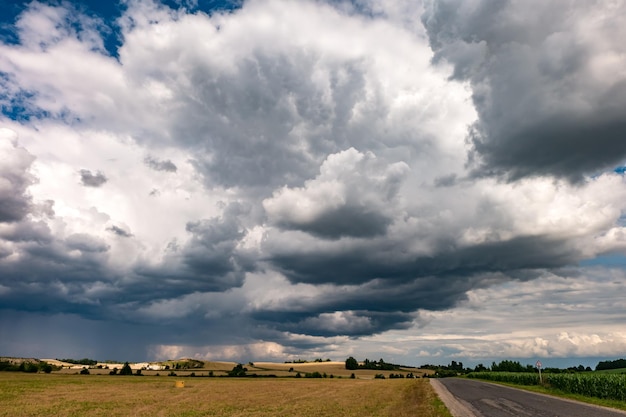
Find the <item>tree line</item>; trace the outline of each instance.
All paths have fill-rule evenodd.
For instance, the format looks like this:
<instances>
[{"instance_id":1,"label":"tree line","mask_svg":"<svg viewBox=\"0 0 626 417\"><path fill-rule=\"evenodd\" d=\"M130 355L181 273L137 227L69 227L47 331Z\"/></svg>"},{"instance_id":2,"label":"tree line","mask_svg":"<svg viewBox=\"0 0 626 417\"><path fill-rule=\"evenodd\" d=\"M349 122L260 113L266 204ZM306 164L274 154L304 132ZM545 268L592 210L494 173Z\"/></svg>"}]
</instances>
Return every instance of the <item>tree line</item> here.
<instances>
[{"instance_id":1,"label":"tree line","mask_svg":"<svg viewBox=\"0 0 626 417\"><path fill-rule=\"evenodd\" d=\"M608 361L603 361L599 362L595 369L598 370L602 370L619 369L626 368L626 360L624 359L616 359L618 360Z\"/></svg>"},{"instance_id":2,"label":"tree line","mask_svg":"<svg viewBox=\"0 0 626 417\"><path fill-rule=\"evenodd\" d=\"M366 369L375 370L395 370L400 368L400 366L395 364L385 362L382 358L378 361L375 360L371 361L366 358L361 364L353 357L348 357L345 362L345 368L348 370Z\"/></svg>"}]
</instances>

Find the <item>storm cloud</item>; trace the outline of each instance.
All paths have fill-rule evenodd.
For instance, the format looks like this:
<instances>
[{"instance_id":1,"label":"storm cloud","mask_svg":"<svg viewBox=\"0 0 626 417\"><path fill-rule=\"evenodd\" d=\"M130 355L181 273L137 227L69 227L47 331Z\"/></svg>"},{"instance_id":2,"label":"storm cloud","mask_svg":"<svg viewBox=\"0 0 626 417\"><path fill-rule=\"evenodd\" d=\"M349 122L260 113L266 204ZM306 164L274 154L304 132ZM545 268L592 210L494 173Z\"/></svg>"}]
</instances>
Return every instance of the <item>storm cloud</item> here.
<instances>
[{"instance_id":1,"label":"storm cloud","mask_svg":"<svg viewBox=\"0 0 626 417\"><path fill-rule=\"evenodd\" d=\"M0 222L12 222L20 220L30 211L31 199L27 192L28 186L34 183L35 178L30 174L29 169L35 157L17 143L17 137L13 131L6 129L0 129L0 150L2 157L0 160Z\"/></svg>"},{"instance_id":2,"label":"storm cloud","mask_svg":"<svg viewBox=\"0 0 626 417\"><path fill-rule=\"evenodd\" d=\"M35 329L38 322L85 324L109 333L118 325L123 334L143 334L121 348L75 341L107 357L106 348L140 359L188 356L239 361L351 354L357 349L416 365L424 355L437 356L433 342L418 336L432 333L431 321L442 328L447 314L472 327L456 314L471 308L476 328L489 324L499 336L504 331L487 317L501 310L496 298L513 306L533 282L554 297L568 283L581 288L570 293L572 305L591 293L595 299L616 296L609 281L625 282L620 266L597 267L626 251L626 181L619 169L626 157L624 107L624 29L611 18L624 12L623 2L553 4L446 0L343 3L316 1L251 0L230 11L175 10L153 0L128 1L118 18L106 22L67 6L34 2L25 7L12 26L16 42L0 44L0 73L8 95L1 118L0 147L0 331L18 316ZM617 322L624 317L599 309L586 327L558 317L545 331L566 331L575 356L595 323L603 322L603 337L613 348L626 346L610 333L607 316ZM494 350L469 336L465 349L446 345L444 353L474 356ZM419 340L423 349L399 350L394 339ZM107 30L117 33L120 46L111 52L103 38ZM521 336L506 348L516 352L528 343ZM567 346L543 333L559 353ZM3 341L0 349L15 350L16 343ZM65 355L61 343L48 355ZM530 321L523 323L527 335L534 331ZM446 329L463 334L452 322Z\"/></svg>"},{"instance_id":3,"label":"storm cloud","mask_svg":"<svg viewBox=\"0 0 626 417\"><path fill-rule=\"evenodd\" d=\"M529 176L554 175L580 182L585 175L620 165L626 156L624 108L626 104L626 76L621 69L626 65L624 44L620 41L626 34L620 19L624 11L624 4L620 1L549 3L538 1L521 2L482 0L470 1L435 0L425 2L425 12L422 18L435 54L435 61L445 60L454 66L453 78L470 81L472 88L472 96L479 118L467 136L474 147L469 154L478 174L500 175L511 180Z\"/></svg>"}]
</instances>

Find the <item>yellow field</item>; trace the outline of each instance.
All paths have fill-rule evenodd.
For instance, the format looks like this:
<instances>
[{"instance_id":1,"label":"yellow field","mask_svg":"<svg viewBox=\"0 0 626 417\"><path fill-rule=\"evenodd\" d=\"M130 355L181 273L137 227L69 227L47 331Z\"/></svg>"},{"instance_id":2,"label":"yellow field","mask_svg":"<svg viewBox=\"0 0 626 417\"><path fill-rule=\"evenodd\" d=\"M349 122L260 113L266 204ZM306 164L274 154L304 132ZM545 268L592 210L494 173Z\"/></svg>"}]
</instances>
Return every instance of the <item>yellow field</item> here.
<instances>
[{"instance_id":1,"label":"yellow field","mask_svg":"<svg viewBox=\"0 0 626 417\"><path fill-rule=\"evenodd\" d=\"M329 376L348 378L354 372L356 379L373 379L376 374L382 374L387 377L391 374L405 374L411 373L416 377L420 377L425 374L433 373L433 371L413 368L402 368L391 371L371 370L367 369L349 370L345 369L345 362L318 362L296 363L254 362L254 365L243 364L248 370L248 374L254 374L263 376L272 375L279 377L294 377L298 372L303 376L307 373L318 372ZM184 377L193 374L197 376L209 376L210 371L215 376L226 376L237 363L231 362L204 361L204 367L197 369L190 369L180 370L172 369L156 371L148 370L142 370L142 374L146 376L166 376L171 370L178 376ZM90 367L89 372L93 375L108 375L111 369L99 369ZM81 370L76 368L72 369L65 368L54 373L69 374L77 374ZM122 364L113 365L109 364L110 368L116 367L121 370ZM167 361L173 363L178 361Z\"/></svg>"},{"instance_id":2,"label":"yellow field","mask_svg":"<svg viewBox=\"0 0 626 417\"><path fill-rule=\"evenodd\" d=\"M232 416L417 416L425 417L450 416L438 401L427 379L396 379L392 380L331 378L322 379L268 378L185 378L161 376L119 376L51 374L32 374L5 372L0 374L0 416ZM175 388L175 381L184 381L186 388Z\"/></svg>"}]
</instances>

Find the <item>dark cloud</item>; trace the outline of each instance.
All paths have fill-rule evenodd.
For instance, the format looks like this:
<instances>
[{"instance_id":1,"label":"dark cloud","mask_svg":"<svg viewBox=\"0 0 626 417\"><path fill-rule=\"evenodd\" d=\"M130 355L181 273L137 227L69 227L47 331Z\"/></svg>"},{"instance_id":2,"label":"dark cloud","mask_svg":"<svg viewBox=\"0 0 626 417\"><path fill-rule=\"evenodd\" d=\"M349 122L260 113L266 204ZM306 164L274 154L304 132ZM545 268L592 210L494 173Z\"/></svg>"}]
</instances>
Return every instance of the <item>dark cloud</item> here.
<instances>
[{"instance_id":1,"label":"dark cloud","mask_svg":"<svg viewBox=\"0 0 626 417\"><path fill-rule=\"evenodd\" d=\"M32 242L41 245L50 244L54 239L54 238L48 225L42 221L23 221L14 224L0 232L0 238L13 242Z\"/></svg>"},{"instance_id":2,"label":"dark cloud","mask_svg":"<svg viewBox=\"0 0 626 417\"><path fill-rule=\"evenodd\" d=\"M157 266L139 265L135 272L140 276L134 285L145 288L142 294L155 294L159 299L163 296L177 296L198 291L211 292L225 291L243 284L246 271L254 269L255 254L247 252L239 247L242 239L247 235L238 217L249 210L237 203L232 203L226 207L223 216L187 223L186 229L192 238L182 246L172 241L168 246L163 264Z\"/></svg>"},{"instance_id":3,"label":"dark cloud","mask_svg":"<svg viewBox=\"0 0 626 417\"><path fill-rule=\"evenodd\" d=\"M133 234L126 230L118 226L113 225L107 228L107 230L118 236L128 238L126 237L131 237L134 235Z\"/></svg>"},{"instance_id":4,"label":"dark cloud","mask_svg":"<svg viewBox=\"0 0 626 417\"><path fill-rule=\"evenodd\" d=\"M67 247L71 250L78 250L82 252L105 252L109 250L110 246L102 240L87 234L79 233L77 234L73 234L67 237L66 242Z\"/></svg>"},{"instance_id":5,"label":"dark cloud","mask_svg":"<svg viewBox=\"0 0 626 417\"><path fill-rule=\"evenodd\" d=\"M11 222L20 220L28 213L30 206L30 199L23 195L12 195L5 198L1 196L0 205L0 222Z\"/></svg>"},{"instance_id":6,"label":"dark cloud","mask_svg":"<svg viewBox=\"0 0 626 417\"><path fill-rule=\"evenodd\" d=\"M84 186L93 187L100 187L108 181L105 175L101 172L93 173L90 170L82 169L79 171L81 178L81 182Z\"/></svg>"},{"instance_id":7,"label":"dark cloud","mask_svg":"<svg viewBox=\"0 0 626 417\"><path fill-rule=\"evenodd\" d=\"M369 69L365 60L349 58L331 63L323 62L323 55L314 50L305 53L297 46L273 53L256 48L246 59L237 60L233 71L224 72L223 68L204 62L189 69L194 89L193 94L182 96L180 100L190 101L173 118L176 122L174 135L181 138L194 152L194 166L212 183L216 182L227 187L260 187L270 189L284 185L299 185L306 179L314 176L320 164L328 155L354 146L358 149L386 149L378 141L369 124L369 115L379 117L389 111L378 96L367 97L366 73ZM387 129L385 138L390 143L405 138L405 133ZM358 121L353 117L358 106L361 115ZM322 65L324 71L315 70Z\"/></svg>"},{"instance_id":8,"label":"dark cloud","mask_svg":"<svg viewBox=\"0 0 626 417\"><path fill-rule=\"evenodd\" d=\"M21 220L30 211L32 202L30 196L27 192L27 187L35 182L35 178L30 174L29 170L32 163L35 159L27 150L17 145L16 135L7 129L0 129L0 151L4 155L0 159L0 222L15 222Z\"/></svg>"},{"instance_id":9,"label":"dark cloud","mask_svg":"<svg viewBox=\"0 0 626 417\"><path fill-rule=\"evenodd\" d=\"M375 279L391 280L390 285L412 280L417 277L438 276L453 276L462 277L480 273L519 270L517 269L550 268L568 265L580 258L580 252L565 241L546 236L517 237L507 241L490 242L466 247L459 247L452 241L441 243L441 247L434 253L427 256L410 255L399 245L390 245L386 242L373 246L345 245L341 249L332 247L319 250L291 248L274 248L271 256L268 260L280 270L293 282L301 282L317 284L330 283L356 284L365 283Z\"/></svg>"},{"instance_id":10,"label":"dark cloud","mask_svg":"<svg viewBox=\"0 0 626 417\"><path fill-rule=\"evenodd\" d=\"M277 330L297 334L304 334L314 336L331 337L340 335L353 337L376 334L393 329L401 329L409 327L415 317L411 314L391 311L362 311L347 311L325 312L316 315L312 312L263 311L253 315L254 319Z\"/></svg>"},{"instance_id":11,"label":"dark cloud","mask_svg":"<svg viewBox=\"0 0 626 417\"><path fill-rule=\"evenodd\" d=\"M295 250L289 255L275 255L271 260L272 264L294 283L325 284L332 286L313 297L295 299L255 311L252 317L268 326L284 331L324 336L372 334L407 327L414 319L417 310L447 310L466 300L468 291L491 286L497 283L512 280L525 281L535 279L546 269L557 269L571 264L581 257L580 253L566 241L544 236L528 236L502 241L455 248L452 242L440 248L440 252L429 256L404 256L402 248L355 248L344 250L331 250L321 253L310 249L302 252Z\"/></svg>"},{"instance_id":12,"label":"dark cloud","mask_svg":"<svg viewBox=\"0 0 626 417\"><path fill-rule=\"evenodd\" d=\"M350 207L341 207L341 208L323 213L313 221L309 222L297 222L281 221L276 224L284 229L300 230L324 238L337 239L344 236L360 237L365 238L384 234L392 219L385 216L380 213L356 210Z\"/></svg>"},{"instance_id":13,"label":"dark cloud","mask_svg":"<svg viewBox=\"0 0 626 417\"><path fill-rule=\"evenodd\" d=\"M392 209L400 187L409 170L408 166L404 163L385 164L380 162L372 152L364 154L352 148L329 156L320 167L320 173L315 179L306 181L304 187L296 188L286 188L274 193L273 198L264 200L263 205L271 221L282 229L299 230L322 238L335 239L346 237L366 238L384 235L393 218Z\"/></svg>"},{"instance_id":14,"label":"dark cloud","mask_svg":"<svg viewBox=\"0 0 626 417\"><path fill-rule=\"evenodd\" d=\"M149 156L144 159L144 163L149 167L157 171L173 172L177 172L177 167L172 161L168 160L159 160Z\"/></svg>"},{"instance_id":15,"label":"dark cloud","mask_svg":"<svg viewBox=\"0 0 626 417\"><path fill-rule=\"evenodd\" d=\"M500 175L512 180L530 176L554 175L578 182L584 174L614 167L626 158L626 123L622 112L626 105L626 77L615 73L611 66L623 67L626 48L619 40L626 36L626 31L616 18L626 12L624 4L602 1L598 4L577 0L565 4L536 1L516 2L485 0L466 2L455 0L436 0L427 4L423 19L437 60L445 59L454 65L453 78L470 80L473 91L473 100L480 117L468 137L474 148L469 158L478 175Z\"/></svg>"}]
</instances>

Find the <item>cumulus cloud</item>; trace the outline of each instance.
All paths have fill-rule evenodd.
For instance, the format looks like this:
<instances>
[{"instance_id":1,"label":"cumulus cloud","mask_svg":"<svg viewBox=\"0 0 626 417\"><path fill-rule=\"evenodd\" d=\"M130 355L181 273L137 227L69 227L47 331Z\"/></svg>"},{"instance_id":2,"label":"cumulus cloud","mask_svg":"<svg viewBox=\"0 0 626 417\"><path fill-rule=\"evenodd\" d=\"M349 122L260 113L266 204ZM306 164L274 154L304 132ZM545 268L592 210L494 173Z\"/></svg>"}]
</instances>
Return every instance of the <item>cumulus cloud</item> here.
<instances>
[{"instance_id":1,"label":"cumulus cloud","mask_svg":"<svg viewBox=\"0 0 626 417\"><path fill-rule=\"evenodd\" d=\"M409 169L406 163L398 162L386 167L380 165L373 153L363 154L352 148L346 151L330 155L320 168L320 174L313 180L306 182L303 188L291 189L286 187L275 193L272 199L265 200L263 204L270 221L283 228L301 230L321 237L338 238L343 236L368 237L384 234L393 217L389 210L397 194L401 180Z\"/></svg>"},{"instance_id":2,"label":"cumulus cloud","mask_svg":"<svg viewBox=\"0 0 626 417\"><path fill-rule=\"evenodd\" d=\"M580 18L588 6L574 2L566 19L532 20L527 11L536 6L552 17L555 5L444 1L412 2L359 1L351 5L308 1L287 4L277 0L253 0L228 13L190 13L184 6L176 11L151 0L129 1L116 25L121 43L115 57L107 54L99 31L103 22L84 17L72 7L31 3L18 18L16 44L0 44L1 81L15 110L5 114L0 171L0 298L4 307L32 318L43 311L90 320L127 323L130 329L149 328L156 333L141 344L142 354L213 357L207 339L225 359L257 354L270 358L302 352L345 352L362 346L360 341L400 334L407 336L434 326L456 332L453 324L442 325L446 313L469 329L473 324L459 315L488 289L546 282L557 271L596 257L626 250L623 216L626 186L623 174L597 171L623 159L618 111L622 102L619 44L607 40L622 30L607 24L597 31L597 21L610 22L608 6L590 11L593 23ZM555 346L591 343L586 329L569 327L559 343L549 333L537 336ZM475 358L478 354L459 345L487 346L460 331L458 341L432 355L463 351ZM487 310L472 317L476 326L495 326ZM413 354L386 341L376 347L394 354ZM432 350L425 338L417 352ZM524 335L520 346L536 341ZM516 296L502 293L503 303ZM611 314L604 310L594 321Z\"/></svg>"},{"instance_id":3,"label":"cumulus cloud","mask_svg":"<svg viewBox=\"0 0 626 417\"><path fill-rule=\"evenodd\" d=\"M2 155L0 159L0 222L12 222L21 220L29 211L31 207L31 198L27 191L28 186L34 183L35 179L33 175L29 172L30 167L35 157L22 147L18 145L16 132L6 128L0 128L0 154Z\"/></svg>"},{"instance_id":4,"label":"cumulus cloud","mask_svg":"<svg viewBox=\"0 0 626 417\"><path fill-rule=\"evenodd\" d=\"M621 110L626 104L625 46L617 40L626 35L619 19L626 7L623 2L602 1L593 4L583 1L573 1L566 4L535 1L520 2L433 0L425 2L424 23L437 60L446 60L454 65L453 78L471 81L474 102L480 119L472 127L468 137L473 146L471 157L477 172L483 174L500 174L510 179L529 176L554 175L578 181L586 174L609 168L622 163L626 153L623 139L626 129Z\"/></svg>"}]
</instances>

